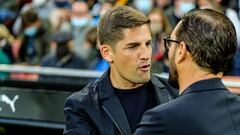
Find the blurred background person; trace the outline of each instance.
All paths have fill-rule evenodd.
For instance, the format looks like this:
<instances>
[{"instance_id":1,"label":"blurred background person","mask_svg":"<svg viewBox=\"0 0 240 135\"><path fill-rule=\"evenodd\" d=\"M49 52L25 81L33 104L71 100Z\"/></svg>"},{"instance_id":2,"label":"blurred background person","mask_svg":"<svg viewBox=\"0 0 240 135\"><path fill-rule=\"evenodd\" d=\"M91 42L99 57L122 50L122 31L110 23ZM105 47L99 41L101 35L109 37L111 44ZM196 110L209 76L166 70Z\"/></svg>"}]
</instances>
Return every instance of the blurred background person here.
<instances>
[{"instance_id":1,"label":"blurred background person","mask_svg":"<svg viewBox=\"0 0 240 135\"><path fill-rule=\"evenodd\" d=\"M150 26L150 27L152 34L153 41L152 45L153 51L153 57L152 62L153 60L152 67L152 72L156 73L160 73L164 71L167 66L165 65L164 60L165 59L164 56L165 50L163 42L163 37L167 36L168 35L172 32L172 28L169 22L167 17L164 15L163 11L159 8L154 8L149 12L147 16L150 20L151 21Z\"/></svg>"},{"instance_id":2,"label":"blurred background person","mask_svg":"<svg viewBox=\"0 0 240 135\"><path fill-rule=\"evenodd\" d=\"M31 9L35 9L34 10L37 14L40 20L46 24L50 25L49 20L48 21L49 14L54 7L53 6L52 1L46 0L32 0L31 2L27 3L25 3L19 11L18 15L13 25L13 26L12 30L15 35L19 35L21 31L22 27L22 22L20 14L22 14L27 11Z\"/></svg>"},{"instance_id":3,"label":"blurred background person","mask_svg":"<svg viewBox=\"0 0 240 135\"><path fill-rule=\"evenodd\" d=\"M14 40L14 38L10 33L6 26L2 24L0 24L0 64L9 64L13 63L13 58L12 49L11 45ZM0 72L0 79L4 79L8 77L9 75L9 73L6 73Z\"/></svg>"},{"instance_id":4,"label":"blurred background person","mask_svg":"<svg viewBox=\"0 0 240 135\"><path fill-rule=\"evenodd\" d=\"M0 49L3 54L1 55L5 55L6 58L7 56L6 60L7 58L9 62L6 63L14 63L14 61L12 49L12 45L14 41L15 40L13 35L10 32L5 25L1 24L0 25ZM0 58L1 60L1 56Z\"/></svg>"},{"instance_id":5,"label":"blurred background person","mask_svg":"<svg viewBox=\"0 0 240 135\"><path fill-rule=\"evenodd\" d=\"M207 8L216 10L222 12L221 10L221 6L218 4L216 0L197 0L197 4L199 8L204 9L206 9Z\"/></svg>"},{"instance_id":6,"label":"blurred background person","mask_svg":"<svg viewBox=\"0 0 240 135\"><path fill-rule=\"evenodd\" d=\"M133 3L132 3L135 8L140 11L144 13L144 14L148 14L154 6L154 1L152 0L133 0Z\"/></svg>"},{"instance_id":7,"label":"blurred background person","mask_svg":"<svg viewBox=\"0 0 240 135\"><path fill-rule=\"evenodd\" d=\"M20 16L21 10L23 7L25 5L32 2L32 0L6 0L8 1L4 0L1 0L0 5L0 23L4 24L9 30L11 32L12 32L12 28L14 25L16 18Z\"/></svg>"},{"instance_id":8,"label":"blurred background person","mask_svg":"<svg viewBox=\"0 0 240 135\"><path fill-rule=\"evenodd\" d=\"M83 60L74 53L72 49L73 49L73 46L71 33L67 32L57 32L53 34L52 38L51 47L54 48L54 54L51 53L45 56L41 61L41 62L40 66L45 67L55 67L62 68L81 69L86 69L86 64L84 60ZM51 76L41 75L40 78L40 80L46 81L50 81L54 82L55 81L59 82L70 81L74 81L74 78L68 78L60 76Z\"/></svg>"},{"instance_id":9,"label":"blurred background person","mask_svg":"<svg viewBox=\"0 0 240 135\"><path fill-rule=\"evenodd\" d=\"M102 72L106 71L109 67L109 63L104 59L103 58L101 54L99 49L100 45L97 42L97 27L92 27L94 28L90 29L86 35L86 38L85 47L87 47L91 49L91 52L88 57L88 63L87 61L88 66L88 70L89 69L97 71Z\"/></svg>"},{"instance_id":10,"label":"blurred background person","mask_svg":"<svg viewBox=\"0 0 240 135\"><path fill-rule=\"evenodd\" d=\"M97 24L100 18L104 13L113 8L116 4L116 0L102 0L104 1L99 1L99 2L95 4L91 10L92 18L93 16L92 20L92 24L93 26L97 26Z\"/></svg>"},{"instance_id":11,"label":"blurred background person","mask_svg":"<svg viewBox=\"0 0 240 135\"><path fill-rule=\"evenodd\" d=\"M22 32L19 36L21 43L20 42L19 57L19 62L31 65L38 65L40 61L41 57L42 57L48 53L49 49L49 38L51 31L51 29L47 28L44 27L44 23L42 23L37 14L33 9L29 9L29 10L25 12L21 15L22 23Z\"/></svg>"},{"instance_id":12,"label":"blurred background person","mask_svg":"<svg viewBox=\"0 0 240 135\"><path fill-rule=\"evenodd\" d=\"M69 0L54 0L53 3L54 7L50 13L49 14L49 18L48 18L51 24L52 28L54 32L59 31L71 31L70 16L70 14L71 4Z\"/></svg>"},{"instance_id":13,"label":"blurred background person","mask_svg":"<svg viewBox=\"0 0 240 135\"><path fill-rule=\"evenodd\" d=\"M92 19L87 3L83 1L77 1L72 3L71 13L71 17L70 20L72 28L71 31L73 35L73 46L75 53L83 59L86 60L90 52L90 49L83 47L86 38L86 34L92 26L91 23L91 19Z\"/></svg>"},{"instance_id":14,"label":"blurred background person","mask_svg":"<svg viewBox=\"0 0 240 135\"><path fill-rule=\"evenodd\" d=\"M165 12L166 15L169 20L170 23L172 27L175 27L176 25L180 20L183 15L192 9L196 8L196 0L173 0L173 5L167 10Z\"/></svg>"},{"instance_id":15,"label":"blurred background person","mask_svg":"<svg viewBox=\"0 0 240 135\"><path fill-rule=\"evenodd\" d=\"M155 3L156 7L162 9L164 11L168 9L172 4L172 1L170 0L155 0Z\"/></svg>"}]
</instances>

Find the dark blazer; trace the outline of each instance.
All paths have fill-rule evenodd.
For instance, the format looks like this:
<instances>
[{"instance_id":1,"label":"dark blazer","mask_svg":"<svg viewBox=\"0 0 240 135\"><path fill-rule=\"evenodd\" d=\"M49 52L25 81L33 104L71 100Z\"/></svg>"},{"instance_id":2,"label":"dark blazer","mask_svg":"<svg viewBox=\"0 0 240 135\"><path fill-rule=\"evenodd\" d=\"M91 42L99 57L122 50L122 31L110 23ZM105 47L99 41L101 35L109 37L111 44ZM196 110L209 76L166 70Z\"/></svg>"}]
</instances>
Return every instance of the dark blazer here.
<instances>
[{"instance_id":1,"label":"dark blazer","mask_svg":"<svg viewBox=\"0 0 240 135\"><path fill-rule=\"evenodd\" d=\"M163 105L161 105L150 110L145 113L134 135L240 135L240 97L228 91L221 81L220 79L215 78L213 79L203 80L195 83L188 87L184 93L179 97L177 99Z\"/></svg>"},{"instance_id":2,"label":"dark blazer","mask_svg":"<svg viewBox=\"0 0 240 135\"><path fill-rule=\"evenodd\" d=\"M132 135L129 124L122 106L119 100L115 94L109 78L109 71L106 71L101 78L90 84L80 91L73 94L66 99L64 110L66 117L66 128L63 135ZM167 85L166 81L161 78L154 76L153 75L150 82L154 86L156 95L156 100L158 104L161 104L169 101L176 97L177 94L172 91L170 86Z\"/></svg>"}]
</instances>

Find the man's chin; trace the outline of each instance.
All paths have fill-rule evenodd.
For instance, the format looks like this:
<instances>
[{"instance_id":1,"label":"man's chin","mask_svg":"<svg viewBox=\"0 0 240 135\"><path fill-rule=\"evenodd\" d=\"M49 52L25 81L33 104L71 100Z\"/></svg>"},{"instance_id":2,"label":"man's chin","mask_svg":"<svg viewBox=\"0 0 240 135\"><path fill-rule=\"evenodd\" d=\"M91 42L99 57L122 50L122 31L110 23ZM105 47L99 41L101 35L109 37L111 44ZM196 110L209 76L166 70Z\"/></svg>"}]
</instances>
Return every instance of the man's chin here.
<instances>
[{"instance_id":1,"label":"man's chin","mask_svg":"<svg viewBox=\"0 0 240 135\"><path fill-rule=\"evenodd\" d=\"M149 82L151 77L149 76L151 75L145 75L143 76L139 76L139 78L136 78L136 82L144 84L142 83L146 83Z\"/></svg>"}]
</instances>

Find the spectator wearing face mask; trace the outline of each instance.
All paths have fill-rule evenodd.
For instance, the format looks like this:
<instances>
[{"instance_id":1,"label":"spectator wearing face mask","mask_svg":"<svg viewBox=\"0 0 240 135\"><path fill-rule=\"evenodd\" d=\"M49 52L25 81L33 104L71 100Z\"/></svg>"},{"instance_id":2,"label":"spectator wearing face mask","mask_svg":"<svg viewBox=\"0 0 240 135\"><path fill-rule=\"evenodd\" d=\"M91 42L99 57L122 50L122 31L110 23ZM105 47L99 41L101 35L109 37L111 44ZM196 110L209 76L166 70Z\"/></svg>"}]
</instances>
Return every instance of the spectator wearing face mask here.
<instances>
[{"instance_id":1,"label":"spectator wearing face mask","mask_svg":"<svg viewBox=\"0 0 240 135\"><path fill-rule=\"evenodd\" d=\"M53 34L52 39L51 45L54 49L54 53L50 53L50 54L45 56L41 61L41 62L40 66L45 67L52 67L63 68L80 69L84 69L86 68L85 64L86 65L85 61L83 60L75 54L72 50L72 38L71 33L67 32L57 32ZM74 79L72 78L68 78L61 76L51 76L41 75L40 78L40 80L55 82L55 81L59 82L64 81L74 81Z\"/></svg>"},{"instance_id":2,"label":"spectator wearing face mask","mask_svg":"<svg viewBox=\"0 0 240 135\"><path fill-rule=\"evenodd\" d=\"M46 0L31 0L31 2L29 3L24 4L22 8L19 10L19 14L22 14L27 11L31 9L34 9L37 14L39 18L47 27L51 27L50 24L48 17L49 17L49 13L52 11L53 7L52 1ZM16 18L12 27L12 30L15 35L19 35L21 31L22 23L21 16L17 16L17 18Z\"/></svg>"},{"instance_id":3,"label":"spectator wearing face mask","mask_svg":"<svg viewBox=\"0 0 240 135\"><path fill-rule=\"evenodd\" d=\"M134 0L133 2L133 6L137 9L145 14L148 14L152 9L154 5L154 4L153 0Z\"/></svg>"},{"instance_id":4,"label":"spectator wearing face mask","mask_svg":"<svg viewBox=\"0 0 240 135\"><path fill-rule=\"evenodd\" d=\"M163 37L167 36L168 35L172 32L172 28L167 18L164 14L162 10L158 8L153 8L155 9L151 10L147 16L150 20L151 21L150 26L151 31L153 40L152 46L153 50L152 68L152 72L157 73L163 72L165 66L164 62L163 62L165 58L164 56L165 50L163 42Z\"/></svg>"},{"instance_id":5,"label":"spectator wearing face mask","mask_svg":"<svg viewBox=\"0 0 240 135\"><path fill-rule=\"evenodd\" d=\"M19 52L19 62L32 65L38 65L40 61L41 57L48 53L49 49L49 36L51 32L51 29L47 28L45 28L43 23L39 18L37 14L33 9L29 9L21 15L22 23L22 33L19 38L21 39L21 44Z\"/></svg>"},{"instance_id":6,"label":"spectator wearing face mask","mask_svg":"<svg viewBox=\"0 0 240 135\"><path fill-rule=\"evenodd\" d=\"M174 0L173 3L172 7L171 7L167 10L165 12L166 15L169 20L170 23L172 27L175 27L176 25L180 20L183 15L192 9L194 9L196 6L195 2L197 1L195 0Z\"/></svg>"},{"instance_id":7,"label":"spectator wearing face mask","mask_svg":"<svg viewBox=\"0 0 240 135\"><path fill-rule=\"evenodd\" d=\"M172 28L170 24L169 25L169 20L167 18L164 14L162 10L158 8L153 8L155 9L151 10L147 16L150 20L151 21L150 26L151 31L153 38L153 45L154 43L153 50L153 54L155 55L157 53L160 46L159 42L161 42L161 37L165 36L171 33L172 32Z\"/></svg>"},{"instance_id":8,"label":"spectator wearing face mask","mask_svg":"<svg viewBox=\"0 0 240 135\"><path fill-rule=\"evenodd\" d=\"M71 16L70 20L72 28L71 33L72 31L73 39L73 47L76 54L85 60L86 60L90 52L90 49L88 48L83 47L85 40L86 34L92 26L91 23L91 17L87 3L83 1L77 1L72 4L71 12Z\"/></svg>"}]
</instances>

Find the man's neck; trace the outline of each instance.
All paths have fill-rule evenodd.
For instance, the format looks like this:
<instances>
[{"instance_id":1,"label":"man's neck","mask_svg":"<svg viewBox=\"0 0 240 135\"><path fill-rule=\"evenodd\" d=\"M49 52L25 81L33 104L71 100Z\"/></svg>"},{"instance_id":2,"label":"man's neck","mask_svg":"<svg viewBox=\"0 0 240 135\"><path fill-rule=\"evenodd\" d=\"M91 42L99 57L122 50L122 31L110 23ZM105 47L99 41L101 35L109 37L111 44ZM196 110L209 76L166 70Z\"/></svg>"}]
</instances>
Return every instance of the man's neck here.
<instances>
[{"instance_id":1,"label":"man's neck","mask_svg":"<svg viewBox=\"0 0 240 135\"><path fill-rule=\"evenodd\" d=\"M200 70L199 68L197 69L193 69L195 68L187 70L186 70L181 73L179 73L179 95L186 90L186 88L190 86L192 84L199 81L208 79L213 78L222 78L223 74L222 73L214 74L210 73L206 71Z\"/></svg>"},{"instance_id":2,"label":"man's neck","mask_svg":"<svg viewBox=\"0 0 240 135\"><path fill-rule=\"evenodd\" d=\"M127 90L133 89L141 86L145 84L143 83L139 83L139 84L131 82L123 78L118 74L117 73L112 73L115 72L111 70L110 72L113 72L111 73L110 74L110 79L113 87L116 88L124 90L124 89Z\"/></svg>"}]
</instances>

